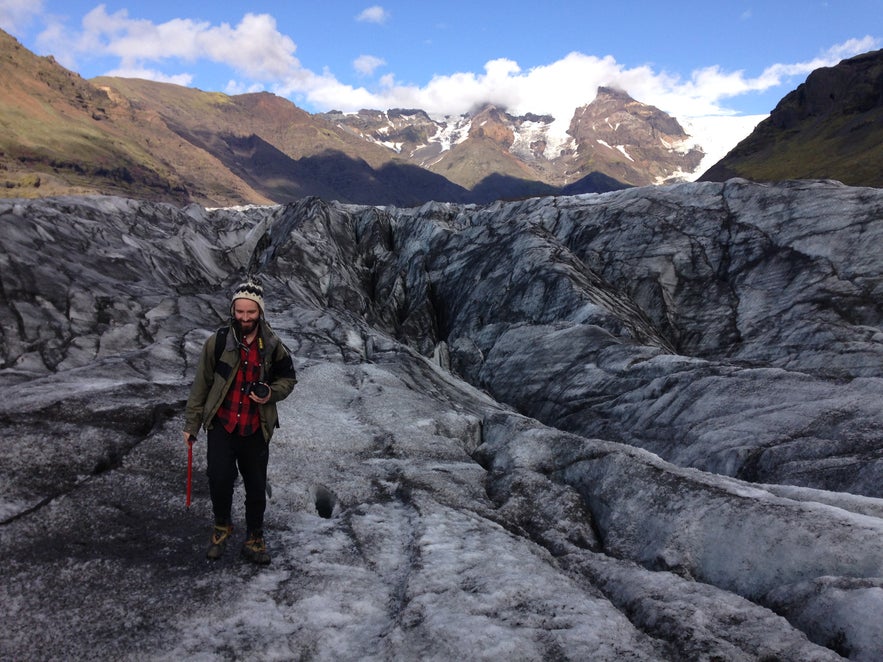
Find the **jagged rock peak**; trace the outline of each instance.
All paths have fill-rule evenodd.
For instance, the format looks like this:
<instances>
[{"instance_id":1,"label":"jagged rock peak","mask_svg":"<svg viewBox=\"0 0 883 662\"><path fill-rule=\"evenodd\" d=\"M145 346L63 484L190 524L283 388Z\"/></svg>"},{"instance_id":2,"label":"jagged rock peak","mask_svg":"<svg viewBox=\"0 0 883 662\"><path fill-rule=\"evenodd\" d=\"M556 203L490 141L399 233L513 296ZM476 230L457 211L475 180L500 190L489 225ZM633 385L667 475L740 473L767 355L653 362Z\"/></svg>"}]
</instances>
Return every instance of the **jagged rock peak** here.
<instances>
[{"instance_id":1,"label":"jagged rock peak","mask_svg":"<svg viewBox=\"0 0 883 662\"><path fill-rule=\"evenodd\" d=\"M596 100L607 98L617 100L626 103L632 103L637 102L625 90L610 86L599 86L597 89Z\"/></svg>"},{"instance_id":2,"label":"jagged rock peak","mask_svg":"<svg viewBox=\"0 0 883 662\"><path fill-rule=\"evenodd\" d=\"M814 116L822 117L830 113L845 115L863 113L883 106L883 49L844 60L835 66L817 69L810 73L805 82L784 97L772 112L768 120L772 125L785 129L789 128L799 121Z\"/></svg>"},{"instance_id":3,"label":"jagged rock peak","mask_svg":"<svg viewBox=\"0 0 883 662\"><path fill-rule=\"evenodd\" d=\"M647 127L671 140L683 140L689 137L676 119L654 106L638 102L624 91L609 87L599 87L595 99L590 103L577 109L574 114L570 134L577 138L585 134L580 130L589 122L596 132L601 125L607 124L612 131L624 134L632 133L634 138L640 138L633 130L639 127Z\"/></svg>"},{"instance_id":4,"label":"jagged rock peak","mask_svg":"<svg viewBox=\"0 0 883 662\"><path fill-rule=\"evenodd\" d=\"M387 116L391 118L400 118L417 119L427 121L431 121L429 116L423 109L414 109L392 108L387 111Z\"/></svg>"}]
</instances>

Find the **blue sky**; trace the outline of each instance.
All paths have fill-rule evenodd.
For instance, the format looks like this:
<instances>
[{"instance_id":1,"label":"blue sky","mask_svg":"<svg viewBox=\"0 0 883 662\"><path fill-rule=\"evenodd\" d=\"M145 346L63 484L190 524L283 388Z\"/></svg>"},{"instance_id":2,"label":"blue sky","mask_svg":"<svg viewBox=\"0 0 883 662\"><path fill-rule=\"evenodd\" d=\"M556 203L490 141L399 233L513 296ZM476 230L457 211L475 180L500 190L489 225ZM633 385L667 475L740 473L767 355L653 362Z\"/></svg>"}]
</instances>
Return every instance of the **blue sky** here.
<instances>
[{"instance_id":1,"label":"blue sky","mask_svg":"<svg viewBox=\"0 0 883 662\"><path fill-rule=\"evenodd\" d=\"M814 69L883 46L883 0L749 0L662 2L627 0L610 1L466 2L368 1L168 1L0 0L0 26L37 54L54 55L59 62L87 78L104 74L144 77L232 94L266 89L286 97L308 112L368 108L419 107L435 115L460 114L485 101L492 101L515 113L552 114L567 123L575 107L591 102L599 85L612 85L683 120L733 119L743 133ZM719 124L705 125L704 132L727 131Z\"/></svg>"}]
</instances>

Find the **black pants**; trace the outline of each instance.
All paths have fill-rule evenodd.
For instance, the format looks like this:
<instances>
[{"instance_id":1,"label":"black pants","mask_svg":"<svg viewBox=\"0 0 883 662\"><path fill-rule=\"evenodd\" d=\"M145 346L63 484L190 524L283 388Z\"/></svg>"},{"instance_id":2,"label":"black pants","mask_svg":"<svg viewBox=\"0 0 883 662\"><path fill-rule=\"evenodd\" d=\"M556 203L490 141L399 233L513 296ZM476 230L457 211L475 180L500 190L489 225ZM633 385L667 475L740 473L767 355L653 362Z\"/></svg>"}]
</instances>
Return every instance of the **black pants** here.
<instances>
[{"instance_id":1,"label":"black pants","mask_svg":"<svg viewBox=\"0 0 883 662\"><path fill-rule=\"evenodd\" d=\"M208 432L207 441L207 471L215 521L219 524L231 524L232 502L237 471L241 474L245 490L246 527L249 533L262 531L266 500L267 471L269 452L269 447L260 428L255 434L245 437L229 433L220 425L216 423Z\"/></svg>"}]
</instances>

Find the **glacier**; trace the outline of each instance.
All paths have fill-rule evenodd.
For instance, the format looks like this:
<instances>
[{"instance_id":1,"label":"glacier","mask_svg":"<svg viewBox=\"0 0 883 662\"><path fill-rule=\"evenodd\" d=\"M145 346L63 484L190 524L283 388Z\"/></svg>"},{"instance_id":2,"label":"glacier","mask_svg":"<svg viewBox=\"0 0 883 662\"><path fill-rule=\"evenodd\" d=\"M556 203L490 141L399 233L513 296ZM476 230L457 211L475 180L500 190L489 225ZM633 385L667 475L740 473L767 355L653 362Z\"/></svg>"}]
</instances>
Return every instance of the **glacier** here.
<instances>
[{"instance_id":1,"label":"glacier","mask_svg":"<svg viewBox=\"0 0 883 662\"><path fill-rule=\"evenodd\" d=\"M477 205L429 204L419 208L367 207L307 198L285 206L203 209L100 196L0 201L2 440L0 444L0 596L5 612L0 644L3 659L143 659L486 660L879 659L883 652L883 455L881 449L883 378L883 192L819 180L762 184L731 180ZM203 559L211 522L202 442L196 443L193 506L184 508L186 452L180 440L183 407L202 342L226 317L231 289L245 273L264 280L268 320L292 350L300 382L280 408L281 428L271 441L267 541L274 562L265 570L245 565L232 550L216 564ZM244 534L239 490L234 537Z\"/></svg>"}]
</instances>

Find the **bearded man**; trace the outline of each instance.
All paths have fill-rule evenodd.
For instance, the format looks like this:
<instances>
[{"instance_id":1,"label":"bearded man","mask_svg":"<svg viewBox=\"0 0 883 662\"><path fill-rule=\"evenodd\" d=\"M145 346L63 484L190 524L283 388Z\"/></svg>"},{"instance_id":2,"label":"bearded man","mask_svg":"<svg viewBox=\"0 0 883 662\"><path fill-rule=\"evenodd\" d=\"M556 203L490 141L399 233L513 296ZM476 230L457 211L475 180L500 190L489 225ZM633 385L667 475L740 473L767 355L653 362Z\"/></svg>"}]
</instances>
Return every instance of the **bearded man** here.
<instances>
[{"instance_id":1,"label":"bearded man","mask_svg":"<svg viewBox=\"0 0 883 662\"><path fill-rule=\"evenodd\" d=\"M297 381L290 352L265 321L263 291L260 282L251 279L237 287L232 296L230 323L214 332L204 344L186 408L184 438L188 446L195 443L200 427L207 431L207 472L214 517L214 527L206 557L213 560L221 558L233 531L231 512L236 476L241 474L245 491L246 539L241 551L243 558L261 565L270 563L263 531L266 498L269 443L275 428L279 427L276 404L290 394Z\"/></svg>"}]
</instances>

